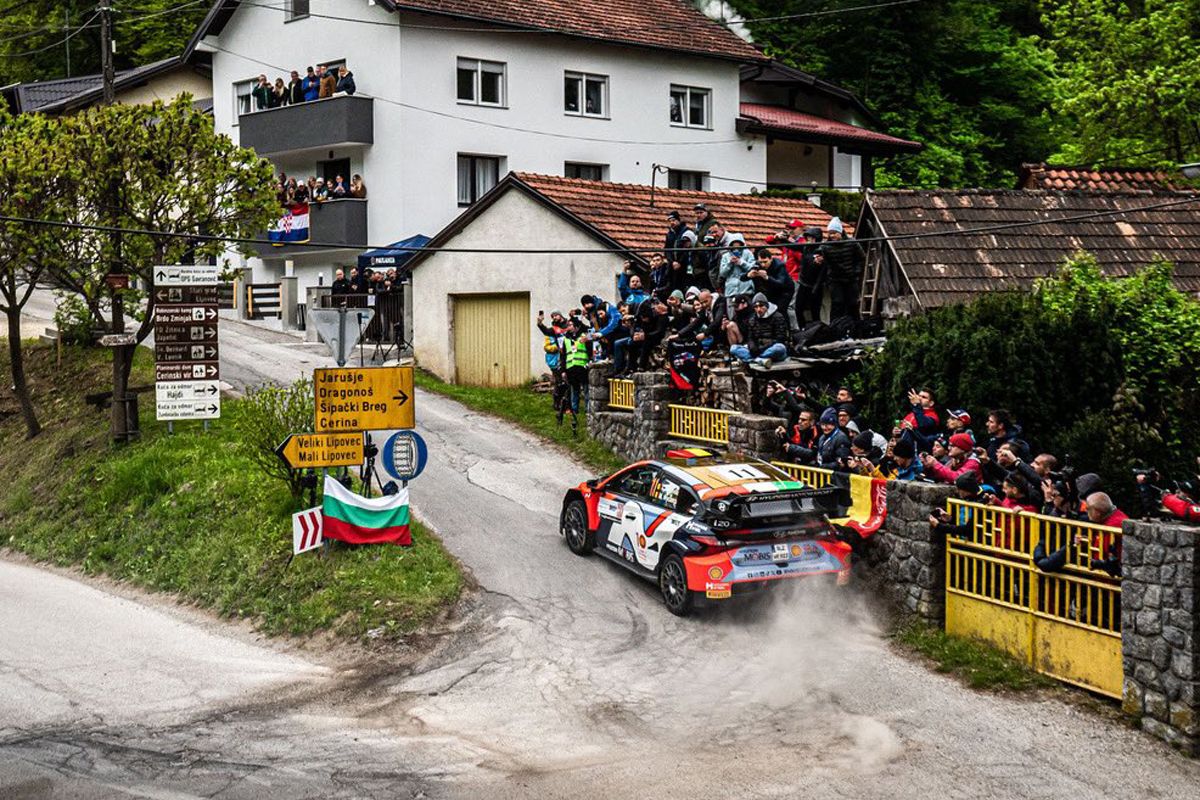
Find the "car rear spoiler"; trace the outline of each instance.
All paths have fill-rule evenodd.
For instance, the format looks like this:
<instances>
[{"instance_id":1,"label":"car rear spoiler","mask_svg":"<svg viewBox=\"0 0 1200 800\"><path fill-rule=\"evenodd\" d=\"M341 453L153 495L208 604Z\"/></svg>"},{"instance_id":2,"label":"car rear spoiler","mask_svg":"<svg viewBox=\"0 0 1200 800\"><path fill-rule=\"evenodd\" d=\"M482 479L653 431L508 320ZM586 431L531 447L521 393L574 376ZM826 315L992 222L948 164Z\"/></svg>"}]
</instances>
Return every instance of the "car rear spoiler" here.
<instances>
[{"instance_id":1,"label":"car rear spoiler","mask_svg":"<svg viewBox=\"0 0 1200 800\"><path fill-rule=\"evenodd\" d=\"M707 521L718 523L714 527L726 527L721 522L735 526L760 523L767 524L779 519L811 516L820 519L827 515L837 513L839 488L829 487L723 496L705 503L705 517Z\"/></svg>"}]
</instances>

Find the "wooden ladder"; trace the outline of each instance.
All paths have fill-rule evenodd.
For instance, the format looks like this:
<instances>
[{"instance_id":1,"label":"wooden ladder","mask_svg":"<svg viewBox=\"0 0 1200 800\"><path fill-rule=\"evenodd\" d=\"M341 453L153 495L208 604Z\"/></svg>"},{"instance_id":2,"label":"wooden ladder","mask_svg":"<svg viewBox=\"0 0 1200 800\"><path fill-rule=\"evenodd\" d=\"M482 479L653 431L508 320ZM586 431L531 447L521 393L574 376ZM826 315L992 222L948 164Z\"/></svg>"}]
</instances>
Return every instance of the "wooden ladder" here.
<instances>
[{"instance_id":1,"label":"wooden ladder","mask_svg":"<svg viewBox=\"0 0 1200 800\"><path fill-rule=\"evenodd\" d=\"M877 242L872 242L868 250L860 299L859 317L864 319L874 316L877 299L878 287L882 265L881 245Z\"/></svg>"}]
</instances>

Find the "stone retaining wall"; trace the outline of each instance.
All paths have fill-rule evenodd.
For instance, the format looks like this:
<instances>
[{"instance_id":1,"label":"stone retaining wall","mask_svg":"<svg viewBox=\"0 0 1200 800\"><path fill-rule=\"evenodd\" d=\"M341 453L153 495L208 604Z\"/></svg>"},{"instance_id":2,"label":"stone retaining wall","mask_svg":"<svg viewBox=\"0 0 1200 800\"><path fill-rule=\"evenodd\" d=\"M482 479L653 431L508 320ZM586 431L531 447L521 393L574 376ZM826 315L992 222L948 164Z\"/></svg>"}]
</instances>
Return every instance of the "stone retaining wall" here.
<instances>
[{"instance_id":1,"label":"stone retaining wall","mask_svg":"<svg viewBox=\"0 0 1200 800\"><path fill-rule=\"evenodd\" d=\"M943 508L953 491L949 486L905 481L889 481L887 487L887 517L883 528L872 539L866 553L866 561L872 574L869 579L880 587L898 608L914 615L931 624L943 625L945 616L945 538L932 530L928 518L934 508Z\"/></svg>"},{"instance_id":2,"label":"stone retaining wall","mask_svg":"<svg viewBox=\"0 0 1200 800\"><path fill-rule=\"evenodd\" d=\"M1126 712L1140 719L1143 729L1193 755L1200 755L1200 612L1196 589L1200 582L1200 527L1162 522L1127 522L1124 528L1122 554L1123 575L1121 601L1123 670L1123 707Z\"/></svg>"},{"instance_id":3,"label":"stone retaining wall","mask_svg":"<svg viewBox=\"0 0 1200 800\"><path fill-rule=\"evenodd\" d=\"M633 374L635 410L610 410L608 406L610 366L598 365L590 368L587 407L587 428L590 436L629 461L660 457L662 453L660 442L665 439L669 425L669 406L671 390L668 375L660 371Z\"/></svg>"}]
</instances>

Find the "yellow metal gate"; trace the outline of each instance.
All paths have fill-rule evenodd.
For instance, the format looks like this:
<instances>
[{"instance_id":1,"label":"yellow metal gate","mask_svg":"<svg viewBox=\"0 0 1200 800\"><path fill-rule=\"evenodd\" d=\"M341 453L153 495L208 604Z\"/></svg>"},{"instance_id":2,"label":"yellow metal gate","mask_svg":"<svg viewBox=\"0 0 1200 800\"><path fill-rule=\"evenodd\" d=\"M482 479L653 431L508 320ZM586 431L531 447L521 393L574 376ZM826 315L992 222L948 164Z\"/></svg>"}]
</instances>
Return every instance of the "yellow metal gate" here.
<instances>
[{"instance_id":1,"label":"yellow metal gate","mask_svg":"<svg viewBox=\"0 0 1200 800\"><path fill-rule=\"evenodd\" d=\"M453 297L453 330L455 374L457 383L492 387L517 386L530 381L530 332L532 324L529 294L461 295Z\"/></svg>"},{"instance_id":2,"label":"yellow metal gate","mask_svg":"<svg viewBox=\"0 0 1200 800\"><path fill-rule=\"evenodd\" d=\"M1038 672L1120 699L1122 691L1120 580L1090 566L1093 560L1119 553L1120 529L950 500L946 509L953 520L966 529L962 536L946 536L946 631L951 634L984 640L1022 659ZM1040 541L1049 555L1064 547L1065 563L1061 571L1045 573L1033 563L1033 551Z\"/></svg>"}]
</instances>

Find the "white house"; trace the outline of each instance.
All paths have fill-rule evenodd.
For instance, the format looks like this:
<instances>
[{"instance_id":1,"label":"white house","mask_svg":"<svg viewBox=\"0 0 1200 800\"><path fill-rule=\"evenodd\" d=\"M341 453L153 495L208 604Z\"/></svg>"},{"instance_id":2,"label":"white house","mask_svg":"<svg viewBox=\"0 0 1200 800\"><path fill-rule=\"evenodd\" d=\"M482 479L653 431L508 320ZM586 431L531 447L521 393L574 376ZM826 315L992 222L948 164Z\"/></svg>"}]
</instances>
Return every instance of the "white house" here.
<instances>
[{"instance_id":1,"label":"white house","mask_svg":"<svg viewBox=\"0 0 1200 800\"><path fill-rule=\"evenodd\" d=\"M331 280L334 267L351 265L363 249L438 231L513 171L701 190L744 192L777 184L870 186L869 156L920 147L861 127L874 119L848 93L767 61L757 49L681 0L594 0L585 4L556 0L418 0L285 0L271 4L218 0L190 41L185 59L211 61L216 129L259 151L290 176L361 174L368 188L367 200L330 202L312 209L311 241L345 246L319 249L310 243L263 249L249 264L255 281L277 280L290 260L302 287ZM342 63L353 71L358 93L275 109L255 111L250 95L251 81L261 73L272 80L312 65Z\"/></svg>"}]
</instances>

